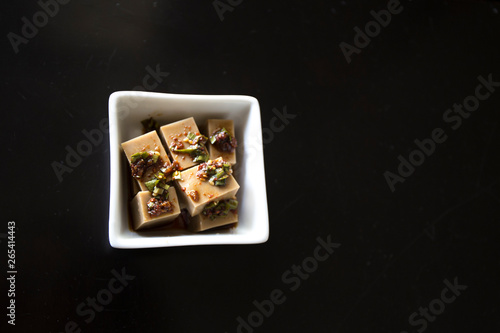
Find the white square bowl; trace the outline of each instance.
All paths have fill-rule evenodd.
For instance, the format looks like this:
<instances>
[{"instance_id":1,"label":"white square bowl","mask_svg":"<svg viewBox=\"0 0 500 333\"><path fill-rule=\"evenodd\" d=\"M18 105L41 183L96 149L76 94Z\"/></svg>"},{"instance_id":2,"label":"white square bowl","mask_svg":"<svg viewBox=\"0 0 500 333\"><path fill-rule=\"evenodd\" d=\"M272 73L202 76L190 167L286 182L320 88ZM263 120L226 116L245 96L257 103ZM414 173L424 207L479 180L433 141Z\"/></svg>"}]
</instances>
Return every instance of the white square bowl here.
<instances>
[{"instance_id":1,"label":"white square bowl","mask_svg":"<svg viewBox=\"0 0 500 333\"><path fill-rule=\"evenodd\" d=\"M266 242L269 235L269 225L261 128L260 109L258 102L255 98L247 96L190 95L143 92L135 91L122 91L111 94L109 100L110 169L110 200L109 223L109 241L113 248L146 248L197 245L230 244L254 244ZM234 175L240 186L237 197L240 204L238 208L239 220L237 227L224 230L208 231L198 234L182 230L153 230L141 232L132 231L129 226L129 196L127 183L130 176L127 171L125 157L121 149L121 143L143 134L141 120L153 117L162 125L193 116L198 126L203 126L208 118L233 119L235 127L235 134L238 141L237 156L237 163L234 169Z\"/></svg>"}]
</instances>

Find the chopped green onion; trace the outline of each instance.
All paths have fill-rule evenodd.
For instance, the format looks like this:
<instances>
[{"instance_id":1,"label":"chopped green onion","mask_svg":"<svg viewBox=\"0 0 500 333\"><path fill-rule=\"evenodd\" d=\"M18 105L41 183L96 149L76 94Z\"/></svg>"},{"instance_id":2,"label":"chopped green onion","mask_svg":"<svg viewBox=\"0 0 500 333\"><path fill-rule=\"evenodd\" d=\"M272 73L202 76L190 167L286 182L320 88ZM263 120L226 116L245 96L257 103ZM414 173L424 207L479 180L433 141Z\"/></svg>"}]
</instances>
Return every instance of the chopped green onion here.
<instances>
[{"instance_id":1,"label":"chopped green onion","mask_svg":"<svg viewBox=\"0 0 500 333\"><path fill-rule=\"evenodd\" d=\"M223 129L218 129L214 131L210 137L210 143L215 146L217 147L217 149L223 152L228 152L233 153L235 148L237 147L237 143L236 138L231 135L225 128L221 128Z\"/></svg>"},{"instance_id":2,"label":"chopped green onion","mask_svg":"<svg viewBox=\"0 0 500 333\"><path fill-rule=\"evenodd\" d=\"M174 171L173 175L173 179L179 180L183 179L181 177L181 172L179 170L175 170L177 171Z\"/></svg>"},{"instance_id":3,"label":"chopped green onion","mask_svg":"<svg viewBox=\"0 0 500 333\"><path fill-rule=\"evenodd\" d=\"M142 120L141 123L143 126L144 132L146 133L154 130L158 130L159 129L159 125L157 121L151 117L150 118Z\"/></svg>"},{"instance_id":4,"label":"chopped green onion","mask_svg":"<svg viewBox=\"0 0 500 333\"><path fill-rule=\"evenodd\" d=\"M180 149L175 148L175 144L173 148L171 148L173 152L180 153L185 153L190 154L194 162L202 161L204 162L208 160L208 152L205 146L207 139L204 135L196 135L195 133L189 132L185 140L185 141L189 141L190 145L189 147Z\"/></svg>"},{"instance_id":5,"label":"chopped green onion","mask_svg":"<svg viewBox=\"0 0 500 333\"><path fill-rule=\"evenodd\" d=\"M159 187L155 187L153 191L153 196L157 196L163 193L164 191L164 189Z\"/></svg>"},{"instance_id":6,"label":"chopped green onion","mask_svg":"<svg viewBox=\"0 0 500 333\"><path fill-rule=\"evenodd\" d=\"M220 170L222 171L217 172L215 176L215 177L217 180L222 179L220 178L226 174L225 170Z\"/></svg>"},{"instance_id":7,"label":"chopped green onion","mask_svg":"<svg viewBox=\"0 0 500 333\"><path fill-rule=\"evenodd\" d=\"M132 163L136 162L137 160L142 158L142 154L143 153L139 152L134 154L131 156L131 159Z\"/></svg>"},{"instance_id":8,"label":"chopped green onion","mask_svg":"<svg viewBox=\"0 0 500 333\"><path fill-rule=\"evenodd\" d=\"M233 210L237 208L238 206L238 201L234 199L230 199L226 201L227 204L230 210Z\"/></svg>"},{"instance_id":9,"label":"chopped green onion","mask_svg":"<svg viewBox=\"0 0 500 333\"><path fill-rule=\"evenodd\" d=\"M206 209L207 210L212 208L218 205L219 201L214 201L206 205L204 209Z\"/></svg>"},{"instance_id":10,"label":"chopped green onion","mask_svg":"<svg viewBox=\"0 0 500 333\"><path fill-rule=\"evenodd\" d=\"M161 195L170 188L170 185L166 184L165 180L166 180L165 174L161 173L163 172L158 172L153 179L144 183L147 188L152 194L153 196L157 196ZM164 194L166 195L168 198L168 192Z\"/></svg>"},{"instance_id":11,"label":"chopped green onion","mask_svg":"<svg viewBox=\"0 0 500 333\"><path fill-rule=\"evenodd\" d=\"M190 154L195 152L196 151L196 147L194 146L190 146L189 148L181 149L173 149L174 152L183 153L190 153Z\"/></svg>"},{"instance_id":12,"label":"chopped green onion","mask_svg":"<svg viewBox=\"0 0 500 333\"><path fill-rule=\"evenodd\" d=\"M145 185L151 193L152 191L153 193L154 189L159 182L161 180L159 180L155 178L156 179L153 179L147 182L145 182Z\"/></svg>"},{"instance_id":13,"label":"chopped green onion","mask_svg":"<svg viewBox=\"0 0 500 333\"><path fill-rule=\"evenodd\" d=\"M198 170L196 174L197 177L205 181L208 180L209 184L219 186L224 186L226 183L226 179L232 174L232 170L231 165L223 160L222 157L218 157L217 159L209 161L200 165Z\"/></svg>"},{"instance_id":14,"label":"chopped green onion","mask_svg":"<svg viewBox=\"0 0 500 333\"><path fill-rule=\"evenodd\" d=\"M227 134L227 135L230 141L231 139L232 141L232 137L230 133L224 128L217 130L210 136L210 143L213 144L217 141L217 135L222 132Z\"/></svg>"},{"instance_id":15,"label":"chopped green onion","mask_svg":"<svg viewBox=\"0 0 500 333\"><path fill-rule=\"evenodd\" d=\"M230 210L235 210L238 206L238 201L234 199L229 199L227 200L215 201L208 204L204 207L202 214L209 217L212 221L213 220L218 217L222 217L227 216Z\"/></svg>"},{"instance_id":16,"label":"chopped green onion","mask_svg":"<svg viewBox=\"0 0 500 333\"><path fill-rule=\"evenodd\" d=\"M197 156L193 159L193 162L196 162L201 161L206 162L208 160L209 156L205 154L201 154Z\"/></svg>"},{"instance_id":17,"label":"chopped green onion","mask_svg":"<svg viewBox=\"0 0 500 333\"><path fill-rule=\"evenodd\" d=\"M162 188L156 187L155 187L153 192L152 194L153 196L157 196L163 193L164 190Z\"/></svg>"}]
</instances>

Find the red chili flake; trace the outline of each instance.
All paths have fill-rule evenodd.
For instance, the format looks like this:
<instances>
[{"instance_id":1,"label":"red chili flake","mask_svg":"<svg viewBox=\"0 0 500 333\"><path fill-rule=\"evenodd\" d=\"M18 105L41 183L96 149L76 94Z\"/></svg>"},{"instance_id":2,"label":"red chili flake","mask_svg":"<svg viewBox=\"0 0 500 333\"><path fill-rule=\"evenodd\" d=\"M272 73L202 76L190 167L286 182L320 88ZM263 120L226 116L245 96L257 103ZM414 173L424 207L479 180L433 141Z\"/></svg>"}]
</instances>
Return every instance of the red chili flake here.
<instances>
[{"instance_id":1,"label":"red chili flake","mask_svg":"<svg viewBox=\"0 0 500 333\"><path fill-rule=\"evenodd\" d=\"M199 200L199 194L196 190L192 190L187 193L190 198L195 202L198 202Z\"/></svg>"},{"instance_id":2,"label":"red chili flake","mask_svg":"<svg viewBox=\"0 0 500 333\"><path fill-rule=\"evenodd\" d=\"M170 148L171 149L183 149L184 147L184 146L183 142L178 141L177 138L171 143Z\"/></svg>"}]
</instances>

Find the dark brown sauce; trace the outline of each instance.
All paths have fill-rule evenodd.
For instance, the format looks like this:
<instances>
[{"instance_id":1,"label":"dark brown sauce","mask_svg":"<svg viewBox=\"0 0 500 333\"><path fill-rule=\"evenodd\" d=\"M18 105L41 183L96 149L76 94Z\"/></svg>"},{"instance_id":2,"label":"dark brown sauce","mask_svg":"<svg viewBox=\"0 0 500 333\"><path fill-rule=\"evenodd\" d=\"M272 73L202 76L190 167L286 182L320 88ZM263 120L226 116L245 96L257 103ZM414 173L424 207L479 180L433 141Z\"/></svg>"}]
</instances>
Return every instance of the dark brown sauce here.
<instances>
[{"instance_id":1,"label":"dark brown sauce","mask_svg":"<svg viewBox=\"0 0 500 333\"><path fill-rule=\"evenodd\" d=\"M208 229L201 232L202 233L208 233L217 231L221 231L228 230L234 228L236 228L238 224L238 222L235 222L235 223L224 225L217 227Z\"/></svg>"},{"instance_id":2,"label":"dark brown sauce","mask_svg":"<svg viewBox=\"0 0 500 333\"><path fill-rule=\"evenodd\" d=\"M126 183L127 199L127 213L128 227L130 231L135 232L134 228L133 227L133 223L132 212L130 203L134 196L133 186L132 182L137 181L130 176L130 170L127 159L126 158L122 158L122 165L124 165L126 177L127 179Z\"/></svg>"}]
</instances>

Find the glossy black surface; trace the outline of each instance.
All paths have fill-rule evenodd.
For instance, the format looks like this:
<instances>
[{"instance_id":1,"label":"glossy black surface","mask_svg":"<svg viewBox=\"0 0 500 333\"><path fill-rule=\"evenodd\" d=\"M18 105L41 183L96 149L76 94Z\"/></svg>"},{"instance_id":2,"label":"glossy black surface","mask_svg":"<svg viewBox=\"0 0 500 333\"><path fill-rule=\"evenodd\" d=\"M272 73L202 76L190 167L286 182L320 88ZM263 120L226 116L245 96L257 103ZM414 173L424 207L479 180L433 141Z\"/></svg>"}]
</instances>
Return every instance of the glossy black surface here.
<instances>
[{"instance_id":1,"label":"glossy black surface","mask_svg":"<svg viewBox=\"0 0 500 333\"><path fill-rule=\"evenodd\" d=\"M7 221L16 221L16 326L8 325L5 313L1 325L10 332L195 332L238 332L238 317L258 327L239 328L239 332L495 332L499 327L499 152L500 87L496 87L462 123L442 118L448 109L474 95L481 76L500 83L499 1L402 1L389 23L347 62L339 45L343 42L354 45L355 31L374 19L370 12L387 9L387 1L233 1L222 22L212 1L73 1L63 4L15 54L8 33L22 35L24 16L30 23L41 8L36 2L5 2L1 16L3 39L1 83L2 104L1 139L4 144L2 169L4 189L0 229L3 277L7 275ZM107 116L109 94L142 85L149 68L169 72L149 91L203 94L241 94L255 96L260 102L263 128L275 129L265 140L265 159L270 228L270 241L260 245L187 247L140 250L111 249L108 240L109 178L109 136L92 145L92 153L58 180L52 163L65 161L67 146L73 149ZM403 183L397 183L393 193L383 174L387 171L398 173L399 155L406 159L417 147L414 141L427 139L439 127L447 137ZM256 304L272 298L279 302L268 316L258 315ZM318 237L338 244L330 256L316 250ZM111 296L110 303L89 312L88 298ZM123 270L133 278L122 287L112 277ZM4 279L0 303L7 312L9 286ZM441 293L454 280L467 290ZM286 126L272 119L285 109L289 116ZM417 314L431 304L438 316ZM304 263L310 274L288 271Z\"/></svg>"}]
</instances>

